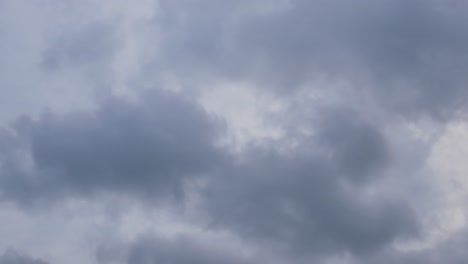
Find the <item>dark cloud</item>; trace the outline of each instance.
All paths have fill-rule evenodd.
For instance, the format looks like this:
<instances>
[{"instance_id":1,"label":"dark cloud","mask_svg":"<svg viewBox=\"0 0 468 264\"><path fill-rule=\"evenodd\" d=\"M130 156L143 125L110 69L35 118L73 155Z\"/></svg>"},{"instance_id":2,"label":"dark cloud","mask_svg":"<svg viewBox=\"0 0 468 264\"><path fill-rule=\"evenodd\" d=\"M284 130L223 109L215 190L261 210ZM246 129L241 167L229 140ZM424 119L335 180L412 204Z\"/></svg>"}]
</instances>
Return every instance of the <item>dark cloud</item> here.
<instances>
[{"instance_id":1,"label":"dark cloud","mask_svg":"<svg viewBox=\"0 0 468 264\"><path fill-rule=\"evenodd\" d=\"M30 15L32 20L16 30L17 16L1 13L0 33L5 39L0 46L2 61L0 75L5 104L10 109L21 108L17 102L35 101L35 95L62 99L61 88L46 93L36 87L69 84L75 90L105 86L110 89L136 89L134 83L150 86L174 79L179 93L157 91L140 96L135 100L111 96L99 102L94 110L65 112L48 111L36 118L24 116L0 132L0 200L30 205L41 202L59 202L71 197L91 197L97 199L103 194L137 197L137 203L150 203L171 197L180 202L193 202L196 215L209 223L205 231L227 231L233 236L294 261L326 259L344 255L350 256L350 263L461 263L465 260L466 232L454 235L433 248L416 251L401 251L393 248L396 243L426 236L423 211L440 209L423 198L436 195L436 184L429 174L424 178L405 174L424 174L433 139L424 140L424 122L442 132L444 123L462 110L468 97L466 70L468 63L468 5L460 1L428 0L301 0L281 1L249 0L231 1L209 0L161 0L153 17L142 15L146 8L136 8L127 14L123 2L113 12L110 3L88 4L78 13L71 12L81 4L60 6L75 16L62 26L41 26L57 1L48 1L48 10L35 5L19 13L22 20ZM225 135L222 123L195 102L193 87L214 89L231 81L273 96L285 108L273 117L285 136L272 140L253 140L236 152L218 145ZM139 239L129 247L125 262L130 264L157 263L259 263L235 251L228 251L188 237L167 238L152 236ZM0 263L45 263L14 252L6 252L0 259ZM9 11L28 7L28 3L0 2ZM21 95L8 91L8 87L21 87ZM191 195L184 196L187 184L200 179L190 187ZM27 101L12 98L30 94ZM103 261L112 254L112 250L101 255ZM94 7L110 8L94 13ZM184 219L192 212L185 212L179 216Z\"/></svg>"},{"instance_id":2,"label":"dark cloud","mask_svg":"<svg viewBox=\"0 0 468 264\"><path fill-rule=\"evenodd\" d=\"M386 167L391 165L387 140L378 127L356 113L345 109L327 109L327 113L308 125L315 130L312 135L299 135L272 145L254 145L235 157L214 146L219 132L219 125L196 105L173 94L155 93L133 103L112 97L93 112L83 112L60 115L49 113L36 120L25 118L17 122L15 135L6 133L2 138L5 142L2 171L3 198L29 203L36 200L111 192L148 198L161 197L165 194L175 194L181 198L184 183L193 176L200 176L206 180L202 203L215 229L228 229L240 233L244 238L285 248L289 254L319 255L349 251L357 255L366 254L387 246L397 239L418 235L417 221L410 205L398 197L369 192L367 188L383 178ZM291 140L298 141L293 148L284 148ZM30 155L29 168L25 158Z\"/></svg>"},{"instance_id":3,"label":"dark cloud","mask_svg":"<svg viewBox=\"0 0 468 264\"><path fill-rule=\"evenodd\" d=\"M379 169L387 165L390 155L386 140L377 127L363 120L355 113L350 110L342 110L336 111L328 110L315 126L319 128L317 134L318 148L325 152L320 155L328 156L328 163L336 168L339 173L346 175L354 182L368 181L368 178L379 174Z\"/></svg>"},{"instance_id":4,"label":"dark cloud","mask_svg":"<svg viewBox=\"0 0 468 264\"><path fill-rule=\"evenodd\" d=\"M181 236L171 239L162 237L148 236L139 239L134 243L130 247L126 263L131 264L159 263L176 264L215 264L219 263L234 264L247 264L254 263L240 251L231 250L227 250L217 245L199 241L188 236Z\"/></svg>"},{"instance_id":5,"label":"dark cloud","mask_svg":"<svg viewBox=\"0 0 468 264\"><path fill-rule=\"evenodd\" d=\"M296 254L287 258L290 262L284 262L279 258L275 258L274 252L251 255L252 249L246 251L242 248L229 246L221 242L214 243L213 238L203 238L188 234L179 234L173 237L167 237L160 235L146 234L137 238L130 243L114 245L110 243L99 246L96 252L97 263L122 263L133 264L156 263L181 264L190 263L202 264L221 263L238 264L263 263L275 259L277 263L310 263L310 259L317 263L335 263L328 258L312 257L301 259L301 256ZM353 256L349 258L347 262L336 262L355 264L361 263L406 264L421 264L425 263L432 264L440 263L459 264L465 263L468 256L465 249L467 244L466 229L429 247L417 250L398 251L393 248L387 248L372 252L368 255ZM280 250L275 253L283 254Z\"/></svg>"},{"instance_id":6,"label":"dark cloud","mask_svg":"<svg viewBox=\"0 0 468 264\"><path fill-rule=\"evenodd\" d=\"M19 253L13 250L6 250L0 257L0 264L46 264L48 263L44 261L39 259L33 258L29 256L22 254Z\"/></svg>"},{"instance_id":7,"label":"dark cloud","mask_svg":"<svg viewBox=\"0 0 468 264\"><path fill-rule=\"evenodd\" d=\"M284 248L291 253L308 255L349 252L359 255L366 254L387 246L399 238L408 238L418 235L418 221L410 205L404 199L383 193L372 193L366 188L385 178L384 170L390 161L387 155L386 142L379 130L352 113L344 113L340 110L334 114L321 118L316 136L306 136L298 142L296 147L281 152L270 147L254 147L242 155L239 160L206 187L206 207L213 220L212 225L216 228L226 228L235 230L245 237Z\"/></svg>"},{"instance_id":8,"label":"dark cloud","mask_svg":"<svg viewBox=\"0 0 468 264\"><path fill-rule=\"evenodd\" d=\"M384 109L411 117L426 114L440 119L450 117L453 112L459 109L467 98L466 75L463 70L468 64L466 21L464 14L468 7L462 2L433 0L363 1L357 4L346 0L322 1L308 1L300 0L290 1L286 4L277 1L260 11L257 6L266 6L266 2L254 1L249 4L242 2L226 5L207 0L196 2L196 6L162 1L167 10L161 23L162 27L162 55L165 69L177 71L182 78L198 74L247 80L258 82L260 88L281 91L283 95L296 91L301 84L306 89L320 89L306 85L311 81L323 79L339 80L355 86L355 90L366 90ZM360 98L349 98L357 103Z\"/></svg>"},{"instance_id":9,"label":"dark cloud","mask_svg":"<svg viewBox=\"0 0 468 264\"><path fill-rule=\"evenodd\" d=\"M49 112L34 120L26 117L18 120L15 135L6 133L2 138L6 147L2 150L1 191L3 199L12 199L31 202L44 197L81 194L91 194L101 191L114 191L146 196L157 196L163 193L181 195L184 182L187 178L208 172L222 158L222 154L215 145L221 128L219 123L198 106L176 94L161 92L155 92L141 97L136 103L113 97L103 102L95 112L74 112L62 115Z\"/></svg>"}]
</instances>

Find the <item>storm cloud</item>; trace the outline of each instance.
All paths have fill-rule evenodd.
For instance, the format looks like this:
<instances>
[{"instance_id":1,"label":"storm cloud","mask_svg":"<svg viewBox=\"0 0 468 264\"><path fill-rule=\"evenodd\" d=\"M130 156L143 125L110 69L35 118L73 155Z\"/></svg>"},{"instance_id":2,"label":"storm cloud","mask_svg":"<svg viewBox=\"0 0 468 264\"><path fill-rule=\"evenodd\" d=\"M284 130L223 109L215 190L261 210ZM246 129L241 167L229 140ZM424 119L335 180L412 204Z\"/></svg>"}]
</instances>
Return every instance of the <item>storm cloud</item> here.
<instances>
[{"instance_id":1,"label":"storm cloud","mask_svg":"<svg viewBox=\"0 0 468 264\"><path fill-rule=\"evenodd\" d=\"M197 4L162 1L162 9L168 12L160 18L169 24L166 31L162 31L163 43L169 42L163 56L175 72L186 71L195 74L207 75L206 71L230 78L246 79L259 83L259 87L271 90L280 90L282 95L294 93L300 88L311 89L310 84L319 79L344 81L356 87L354 96L348 99L359 101L355 96L361 96L362 89L387 110L408 116L431 115L438 118L445 118L462 106L467 94L465 87L466 79L464 72L468 59L465 48L468 40L465 29L467 23L463 15L468 7L458 0L447 3L436 0L425 1L415 0L407 1L395 0L353 2L345 0L327 1L296 1L276 1L268 6L264 1L238 2L228 7L213 1L201 1Z\"/></svg>"},{"instance_id":2,"label":"storm cloud","mask_svg":"<svg viewBox=\"0 0 468 264\"><path fill-rule=\"evenodd\" d=\"M468 186L463 158L468 152L468 125L466 119L468 48L468 5L460 1L424 0L331 0L236 0L42 1L5 1L0 1L0 187L0 249L19 248L36 256L48 256L47 263L205 263L280 263L354 264L359 263L463 263L465 259ZM0 258L0 263L46 263L8 249Z\"/></svg>"},{"instance_id":3,"label":"storm cloud","mask_svg":"<svg viewBox=\"0 0 468 264\"><path fill-rule=\"evenodd\" d=\"M183 185L185 180L208 171L222 159L223 153L215 146L217 137L221 131L223 125L209 115L200 107L172 93L160 92L153 92L143 96L135 102L113 97L106 99L95 112L73 112L61 115L51 112L46 112L37 120L25 117L19 119L12 134L6 132L2 139L9 145L9 140L14 141L14 146L5 146L2 162L2 198L7 199L14 199L28 203L50 196L56 199L64 195L71 196L75 194L88 195L101 191L116 191L146 196L157 196L162 193L179 196L183 195Z\"/></svg>"},{"instance_id":4,"label":"storm cloud","mask_svg":"<svg viewBox=\"0 0 468 264\"><path fill-rule=\"evenodd\" d=\"M40 259L36 259L26 255L21 254L13 250L9 249L2 254L0 258L0 263L3 264L48 264Z\"/></svg>"},{"instance_id":5,"label":"storm cloud","mask_svg":"<svg viewBox=\"0 0 468 264\"><path fill-rule=\"evenodd\" d=\"M242 252L229 252L225 250L218 249L213 245L205 245L204 244L192 239L182 237L174 239L167 239L155 237L143 237L136 241L131 247L127 259L127 264L158 263L187 263L205 264L216 263L241 264L254 263L246 257L242 257Z\"/></svg>"},{"instance_id":6,"label":"storm cloud","mask_svg":"<svg viewBox=\"0 0 468 264\"><path fill-rule=\"evenodd\" d=\"M206 191L208 208L214 216L212 225L222 227L228 225L248 237L269 243L278 244L287 250L302 254L318 254L333 251L351 251L359 255L375 250L390 243L399 237L408 237L418 235L417 221L409 204L400 198L366 191L376 182L383 180L385 168L390 163L384 138L376 128L359 120L359 118L348 113L334 113L320 121L320 129L315 136L307 136L300 140L295 147L282 151L267 147L258 147L250 150L236 163L220 177L216 178Z\"/></svg>"}]
</instances>

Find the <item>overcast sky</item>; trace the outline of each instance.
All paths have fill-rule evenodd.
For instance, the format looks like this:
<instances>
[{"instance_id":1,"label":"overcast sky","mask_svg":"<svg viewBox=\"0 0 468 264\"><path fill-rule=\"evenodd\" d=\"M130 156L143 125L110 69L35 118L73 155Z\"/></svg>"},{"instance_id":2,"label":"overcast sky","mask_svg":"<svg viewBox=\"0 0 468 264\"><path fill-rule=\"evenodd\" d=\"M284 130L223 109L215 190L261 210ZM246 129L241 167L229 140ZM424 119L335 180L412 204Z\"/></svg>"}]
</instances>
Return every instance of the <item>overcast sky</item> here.
<instances>
[{"instance_id":1,"label":"overcast sky","mask_svg":"<svg viewBox=\"0 0 468 264\"><path fill-rule=\"evenodd\" d=\"M0 0L0 264L377 264L463 264L468 260L468 82L468 2L459 0L60 0Z\"/></svg>"}]
</instances>

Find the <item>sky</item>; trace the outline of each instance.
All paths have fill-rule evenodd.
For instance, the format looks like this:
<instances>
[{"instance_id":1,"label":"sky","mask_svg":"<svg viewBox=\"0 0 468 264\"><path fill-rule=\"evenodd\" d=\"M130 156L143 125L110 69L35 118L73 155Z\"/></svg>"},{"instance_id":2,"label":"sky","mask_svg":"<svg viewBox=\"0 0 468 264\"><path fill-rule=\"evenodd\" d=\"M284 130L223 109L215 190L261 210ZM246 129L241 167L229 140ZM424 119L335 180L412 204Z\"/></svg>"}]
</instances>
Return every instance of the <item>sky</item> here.
<instances>
[{"instance_id":1,"label":"sky","mask_svg":"<svg viewBox=\"0 0 468 264\"><path fill-rule=\"evenodd\" d=\"M468 2L458 0L27 0L0 0L0 264L311 264L466 264L468 240L468 107Z\"/></svg>"}]
</instances>

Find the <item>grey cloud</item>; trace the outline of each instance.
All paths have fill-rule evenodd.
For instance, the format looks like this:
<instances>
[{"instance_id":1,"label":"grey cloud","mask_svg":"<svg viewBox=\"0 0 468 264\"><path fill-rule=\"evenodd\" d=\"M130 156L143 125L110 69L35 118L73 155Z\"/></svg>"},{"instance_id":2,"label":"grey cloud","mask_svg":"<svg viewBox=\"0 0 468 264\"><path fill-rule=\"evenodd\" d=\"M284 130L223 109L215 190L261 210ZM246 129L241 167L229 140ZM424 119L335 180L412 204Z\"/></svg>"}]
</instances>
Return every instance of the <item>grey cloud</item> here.
<instances>
[{"instance_id":1,"label":"grey cloud","mask_svg":"<svg viewBox=\"0 0 468 264\"><path fill-rule=\"evenodd\" d=\"M341 174L346 174L355 182L367 181L373 174L379 174L379 170L386 166L390 159L390 155L385 136L383 136L376 126L362 120L359 115L351 110L344 110L334 111L329 109L315 126L320 128L317 134L318 148L322 149L328 156L330 166L335 166Z\"/></svg>"},{"instance_id":2,"label":"grey cloud","mask_svg":"<svg viewBox=\"0 0 468 264\"><path fill-rule=\"evenodd\" d=\"M394 241L421 237L424 233L418 209L430 210L423 197L433 196L431 177L412 179L403 173L421 174L432 142L425 143L419 152L411 138L399 140L408 146L393 146L389 134L394 137L407 136L397 130L406 124L425 130L413 120L428 116L436 121L449 120L457 110L463 109L468 93L465 70L468 66L467 3L438 0L305 0L279 1L160 0L155 17L142 19L125 30L135 30L128 53L132 71L118 81L135 90L133 83L153 86L159 77L167 74L181 84L181 94L193 92L184 83L196 83L206 89L205 77L236 83L248 83L291 107L295 100L304 100L297 114L285 110L278 126L287 127L286 136L277 140L254 141L237 155L215 145L224 133L221 122L208 114L190 98L184 98L179 94L157 92L143 95L135 101L112 97L98 103L96 110L61 113L49 110L38 118L26 117L18 118L15 124L0 131L0 200L30 205L39 202L61 201L69 197L98 197L106 193L143 198L137 202L151 202L172 196L183 201L186 183L199 178L203 184L194 188L201 209L209 224L208 229L228 231L246 241L270 249L291 260L300 262L349 254L359 263L461 263L465 259L466 233L456 235L436 248L415 253L407 253L391 250ZM36 102L41 96L66 104L73 100L58 92L67 83L78 96L86 89L114 83L114 56L126 45L119 18L97 20L91 1L62 27L42 28L39 21L47 20L47 11L31 19L28 26L16 30L17 15L6 16L9 11L28 7L27 2L0 2L3 7L9 7L0 20L0 34L6 39L0 44L2 59L0 80L5 112L18 107L18 102ZM147 237L139 240L129 248L128 264L153 263L255 263L232 252L218 251L189 238L169 239L161 237ZM15 253L6 253L0 260L11 260L5 263L44 263ZM20 18L45 11L35 5ZM348 94L333 85L335 81L348 87ZM411 184L428 190L410 193ZM301 98L301 93L318 95L317 99ZM47 92L43 87L54 84L60 88ZM393 163L394 156L410 159L404 162ZM61 1L49 1L49 13L52 8ZM70 12L82 2L63 8ZM318 118L308 116L310 108ZM18 100L28 93L28 100Z\"/></svg>"},{"instance_id":3,"label":"grey cloud","mask_svg":"<svg viewBox=\"0 0 468 264\"><path fill-rule=\"evenodd\" d=\"M323 118L317 136L306 136L298 142L298 146L286 151L278 151L270 146L253 148L217 178L204 190L206 198L205 208L212 217L212 228L228 228L241 233L244 237L284 248L291 253L308 256L344 252L351 252L356 255L367 254L386 247L398 238L408 238L418 236L419 231L418 220L411 207L405 200L382 193L370 194L366 188L385 178L384 170L390 161L386 152L386 141L378 129L351 113L340 112Z\"/></svg>"},{"instance_id":4,"label":"grey cloud","mask_svg":"<svg viewBox=\"0 0 468 264\"><path fill-rule=\"evenodd\" d=\"M75 67L85 65L94 65L93 68L101 62L104 61L108 63L113 57L118 48L119 43L117 35L116 28L106 24L91 23L81 28L63 32L55 39L49 45L44 52L43 57L42 64L46 69L53 70L69 67Z\"/></svg>"},{"instance_id":5,"label":"grey cloud","mask_svg":"<svg viewBox=\"0 0 468 264\"><path fill-rule=\"evenodd\" d=\"M0 264L46 264L48 263L44 261L39 259L33 258L29 256L22 254L10 249L11 250L6 250L0 257Z\"/></svg>"},{"instance_id":6,"label":"grey cloud","mask_svg":"<svg viewBox=\"0 0 468 264\"><path fill-rule=\"evenodd\" d=\"M345 81L359 89L364 89L386 109L409 117L427 115L440 119L449 117L460 108L467 97L466 76L463 70L468 64L467 49L468 37L466 33L467 21L463 15L468 7L463 3L453 3L434 0L426 1L417 0L405 1L365 1L357 3L344 0L324 1L293 0L271 12L246 12L249 8L254 10L256 5L266 2L239 3L227 13L224 5L207 0L198 2L196 7L165 3L171 7L165 16L170 23L161 22L163 59L166 70L173 70L185 78L195 73L239 79L245 79L259 83L259 88L281 91L283 95L292 93L305 83L308 89L320 89L307 86L307 82L322 78ZM279 0L270 6L281 6ZM194 66L199 70L193 71Z\"/></svg>"},{"instance_id":7,"label":"grey cloud","mask_svg":"<svg viewBox=\"0 0 468 264\"><path fill-rule=\"evenodd\" d=\"M399 252L395 250L387 250L378 253L370 257L364 261L364 259L356 260L356 263L373 263L396 264L435 264L439 263L458 264L465 263L468 256L466 249L468 242L467 230L465 228L445 239L440 240L439 242L432 246L418 250L411 250L407 252Z\"/></svg>"},{"instance_id":8,"label":"grey cloud","mask_svg":"<svg viewBox=\"0 0 468 264\"><path fill-rule=\"evenodd\" d=\"M156 92L133 102L117 98L108 98L95 112L74 112L61 115L46 113L39 119L22 118L17 121L14 134L5 132L2 138L2 198L29 204L38 201L109 192L148 198L162 197L167 194L182 196L184 183L193 176L200 176L207 180L203 194L202 204L215 229L227 229L239 233L243 238L286 249L287 253L309 256L332 254L349 251L356 255L367 254L386 247L398 238L413 237L419 233L416 219L411 207L401 199L383 194L369 194L365 189L384 177L385 168L390 165L387 141L377 126L356 113L345 109L327 109L327 113L309 125L317 131L312 135L296 136L297 146L287 151L275 149L276 145L253 146L236 158L214 145L220 133L220 125L197 105L172 93ZM140 261L140 254L135 253L134 261ZM203 260L213 256L199 256ZM187 257L176 261L189 261ZM150 255L154 259L160 255ZM28 165L27 154L31 159ZM143 252L151 251L143 248Z\"/></svg>"},{"instance_id":9,"label":"grey cloud","mask_svg":"<svg viewBox=\"0 0 468 264\"><path fill-rule=\"evenodd\" d=\"M162 193L182 195L183 183L191 176L207 173L222 157L222 153L215 145L220 132L221 124L195 104L175 94L162 92L154 92L141 97L136 103L117 98L110 98L101 104L95 112L73 112L65 114L45 113L41 118L34 120L26 117L18 120L16 127L16 135L5 133L14 140L1 139L11 146L2 150L1 187L2 199L14 199L25 202L32 202L38 199L63 195L90 194L101 191L114 191L146 196L157 196Z\"/></svg>"},{"instance_id":10,"label":"grey cloud","mask_svg":"<svg viewBox=\"0 0 468 264\"><path fill-rule=\"evenodd\" d=\"M154 36L152 40L158 43L158 57L145 65L139 75L142 78L163 72L175 74L182 83L189 82L195 77L209 77L213 78L224 77L243 79L250 71L249 63L237 40L237 29L245 17L258 9L262 9L265 2L261 0L247 1L243 0L237 1L223 1L207 0L194 2L185 0L178 2L162 0L158 2L159 15L155 16L147 25Z\"/></svg>"},{"instance_id":11,"label":"grey cloud","mask_svg":"<svg viewBox=\"0 0 468 264\"><path fill-rule=\"evenodd\" d=\"M316 255L303 258L297 253L285 259L277 258L273 252L263 253L245 254L239 248L228 247L222 243L214 243L209 239L202 239L192 234L180 234L170 238L160 235L147 235L141 236L129 243L114 245L110 242L99 247L96 252L97 263L126 263L130 264L159 263L181 264L186 263L201 263L205 264L216 263L242 264L255 263L271 263L271 259L275 259L275 263L310 263L311 259L315 263L335 263L326 256L322 258ZM467 254L465 249L467 244L466 230L462 230L446 240L442 240L434 246L418 250L401 251L388 247L375 251L367 255L352 256L345 262L336 262L354 264L362 263L405 264L421 264L425 263L434 264L438 263L459 264L466 262ZM275 251L284 257L284 252Z\"/></svg>"},{"instance_id":12,"label":"grey cloud","mask_svg":"<svg viewBox=\"0 0 468 264\"><path fill-rule=\"evenodd\" d=\"M98 3L93 1L79 2L47 1L47 3L28 1L9 1L2 1L0 12L0 37L3 41L0 45L0 93L0 121L2 125L15 119L20 114L36 114L44 108L49 107L61 110L78 108L89 105L92 100L95 91L109 86L114 80L112 59L123 40L117 35L118 27L113 23L112 18L99 16Z\"/></svg>"},{"instance_id":13,"label":"grey cloud","mask_svg":"<svg viewBox=\"0 0 468 264\"><path fill-rule=\"evenodd\" d=\"M187 264L191 263L196 264L215 264L219 263L236 264L246 264L255 263L240 252L220 248L219 245L210 245L205 242L201 242L191 238L182 236L175 238L169 239L161 237L156 237L145 237L141 238L132 245L131 245L128 257L126 263L131 264L161 263L174 264Z\"/></svg>"}]
</instances>

